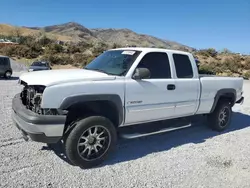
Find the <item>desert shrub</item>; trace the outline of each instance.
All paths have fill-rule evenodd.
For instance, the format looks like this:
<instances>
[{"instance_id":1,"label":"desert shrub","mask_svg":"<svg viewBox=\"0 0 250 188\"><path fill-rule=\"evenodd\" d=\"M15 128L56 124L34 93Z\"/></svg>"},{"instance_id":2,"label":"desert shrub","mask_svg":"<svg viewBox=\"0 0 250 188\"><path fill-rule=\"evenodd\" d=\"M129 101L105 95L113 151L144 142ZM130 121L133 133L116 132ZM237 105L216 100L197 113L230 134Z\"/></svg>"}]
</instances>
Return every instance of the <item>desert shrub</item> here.
<instances>
[{"instance_id":1,"label":"desert shrub","mask_svg":"<svg viewBox=\"0 0 250 188\"><path fill-rule=\"evenodd\" d=\"M215 50L216 49L210 48L206 49L202 49L195 52L197 55L201 55L207 57L211 57L209 56L213 57L217 57L215 56L219 53Z\"/></svg>"},{"instance_id":2,"label":"desert shrub","mask_svg":"<svg viewBox=\"0 0 250 188\"><path fill-rule=\"evenodd\" d=\"M249 79L250 77L250 70L249 70L245 72L244 71L243 76L244 78Z\"/></svg>"},{"instance_id":3,"label":"desert shrub","mask_svg":"<svg viewBox=\"0 0 250 188\"><path fill-rule=\"evenodd\" d=\"M48 45L46 49L46 53L49 54L54 54L63 52L64 48L63 50L63 46L55 43Z\"/></svg>"},{"instance_id":4,"label":"desert shrub","mask_svg":"<svg viewBox=\"0 0 250 188\"><path fill-rule=\"evenodd\" d=\"M78 67L81 66L82 66L86 64L86 61L88 57L86 55L79 53L77 53L73 55L73 65Z\"/></svg>"},{"instance_id":5,"label":"desert shrub","mask_svg":"<svg viewBox=\"0 0 250 188\"><path fill-rule=\"evenodd\" d=\"M77 53L81 52L81 50L79 46L75 45L69 45L67 48L67 52L73 54L73 53Z\"/></svg>"},{"instance_id":6,"label":"desert shrub","mask_svg":"<svg viewBox=\"0 0 250 188\"><path fill-rule=\"evenodd\" d=\"M113 43L112 47L110 47L114 49L117 48L121 48L122 46L116 43Z\"/></svg>"},{"instance_id":7,"label":"desert shrub","mask_svg":"<svg viewBox=\"0 0 250 188\"><path fill-rule=\"evenodd\" d=\"M215 74L220 73L222 72L220 68L220 66L218 66L218 62L214 62L207 64L208 63L202 64L200 64L199 67L199 73L202 74Z\"/></svg>"},{"instance_id":8,"label":"desert shrub","mask_svg":"<svg viewBox=\"0 0 250 188\"><path fill-rule=\"evenodd\" d=\"M21 36L19 39L19 44L22 45L32 46L32 44L36 43L35 38L31 36Z\"/></svg>"},{"instance_id":9,"label":"desert shrub","mask_svg":"<svg viewBox=\"0 0 250 188\"><path fill-rule=\"evenodd\" d=\"M72 64L73 60L68 54L64 54L60 53L62 54L46 54L42 56L42 59L50 62L52 66L53 65L63 65Z\"/></svg>"},{"instance_id":10,"label":"desert shrub","mask_svg":"<svg viewBox=\"0 0 250 188\"><path fill-rule=\"evenodd\" d=\"M212 68L206 65L201 66L199 68L199 72L198 70L199 74L216 74L216 72L212 69L210 69Z\"/></svg>"},{"instance_id":11,"label":"desert shrub","mask_svg":"<svg viewBox=\"0 0 250 188\"><path fill-rule=\"evenodd\" d=\"M100 54L104 51L108 49L108 45L104 43L100 42L102 43L98 43L98 44L94 46L93 51L94 56L98 56Z\"/></svg>"},{"instance_id":12,"label":"desert shrub","mask_svg":"<svg viewBox=\"0 0 250 188\"><path fill-rule=\"evenodd\" d=\"M53 43L53 40L52 40L44 35L45 36L42 36L39 40L38 38L38 43L43 46L45 46L49 45Z\"/></svg>"},{"instance_id":13,"label":"desert shrub","mask_svg":"<svg viewBox=\"0 0 250 188\"><path fill-rule=\"evenodd\" d=\"M250 57L246 57L245 62L245 64L243 66L244 69L249 70L250 70Z\"/></svg>"},{"instance_id":14,"label":"desert shrub","mask_svg":"<svg viewBox=\"0 0 250 188\"><path fill-rule=\"evenodd\" d=\"M79 53L75 54L73 56L73 65L79 67L84 67L88 64L95 58L94 56L90 56L85 54Z\"/></svg>"},{"instance_id":15,"label":"desert shrub","mask_svg":"<svg viewBox=\"0 0 250 188\"><path fill-rule=\"evenodd\" d=\"M13 46L6 46L2 48L0 49L2 50L0 50L2 54L12 57L16 57L20 58L21 57L29 59L35 58L39 56L42 52L42 49L31 48L24 45L17 45Z\"/></svg>"},{"instance_id":16,"label":"desert shrub","mask_svg":"<svg viewBox=\"0 0 250 188\"><path fill-rule=\"evenodd\" d=\"M80 42L77 44L77 47L78 45L82 52L83 51L84 51L94 46L92 45L94 44L83 42L84 41Z\"/></svg>"},{"instance_id":17,"label":"desert shrub","mask_svg":"<svg viewBox=\"0 0 250 188\"><path fill-rule=\"evenodd\" d=\"M233 57L229 58L231 57L227 57L223 60L222 64L222 68L226 70L229 70L234 73L238 73L240 68L242 68L241 63L242 62L238 61L238 58Z\"/></svg>"},{"instance_id":18,"label":"desert shrub","mask_svg":"<svg viewBox=\"0 0 250 188\"><path fill-rule=\"evenodd\" d=\"M43 52L42 45L38 42L37 42L35 38L31 36L22 36L21 38L20 36L19 42L20 40L19 46L21 46L20 48L28 47L31 50L29 54L36 54L41 55Z\"/></svg>"}]
</instances>

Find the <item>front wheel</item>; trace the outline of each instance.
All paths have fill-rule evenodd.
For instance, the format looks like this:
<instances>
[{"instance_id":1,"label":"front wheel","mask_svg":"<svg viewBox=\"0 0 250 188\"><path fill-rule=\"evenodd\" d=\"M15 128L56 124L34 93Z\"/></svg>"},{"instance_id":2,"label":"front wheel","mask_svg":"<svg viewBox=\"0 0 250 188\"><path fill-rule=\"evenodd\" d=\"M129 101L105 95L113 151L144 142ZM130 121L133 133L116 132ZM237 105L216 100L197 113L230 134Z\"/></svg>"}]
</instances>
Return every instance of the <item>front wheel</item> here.
<instances>
[{"instance_id":1,"label":"front wheel","mask_svg":"<svg viewBox=\"0 0 250 188\"><path fill-rule=\"evenodd\" d=\"M232 108L230 102L226 100L222 100L220 101L219 101L215 109L212 113L208 115L208 120L209 126L213 129L211 130L219 131L223 131L228 128L231 122L232 112Z\"/></svg>"},{"instance_id":2,"label":"front wheel","mask_svg":"<svg viewBox=\"0 0 250 188\"><path fill-rule=\"evenodd\" d=\"M76 121L73 130L69 134L66 139L65 144L65 151L66 155L71 162L75 165L79 166L83 168L90 168L96 166L100 164L107 158L109 153L113 150L116 144L117 139L117 135L116 130L114 126L110 120L104 117L100 116L92 116Z\"/></svg>"},{"instance_id":3,"label":"front wheel","mask_svg":"<svg viewBox=\"0 0 250 188\"><path fill-rule=\"evenodd\" d=\"M10 71L6 71L4 75L5 78L9 79L11 77L12 73Z\"/></svg>"}]
</instances>

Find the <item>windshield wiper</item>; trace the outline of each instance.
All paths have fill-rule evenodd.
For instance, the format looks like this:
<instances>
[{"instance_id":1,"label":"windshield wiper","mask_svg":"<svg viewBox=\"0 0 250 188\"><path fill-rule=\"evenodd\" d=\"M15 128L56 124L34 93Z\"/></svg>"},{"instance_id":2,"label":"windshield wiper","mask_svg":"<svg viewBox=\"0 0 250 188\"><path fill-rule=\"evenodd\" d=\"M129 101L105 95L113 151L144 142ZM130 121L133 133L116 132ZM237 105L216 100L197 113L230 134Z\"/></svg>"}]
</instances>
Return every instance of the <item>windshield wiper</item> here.
<instances>
[{"instance_id":1,"label":"windshield wiper","mask_svg":"<svg viewBox=\"0 0 250 188\"><path fill-rule=\"evenodd\" d=\"M100 72L108 74L104 71L99 69L90 69L85 67L84 69L89 70L97 71Z\"/></svg>"},{"instance_id":2,"label":"windshield wiper","mask_svg":"<svg viewBox=\"0 0 250 188\"><path fill-rule=\"evenodd\" d=\"M103 70L97 69L89 69L92 70L100 72L107 74L109 74Z\"/></svg>"},{"instance_id":3,"label":"windshield wiper","mask_svg":"<svg viewBox=\"0 0 250 188\"><path fill-rule=\"evenodd\" d=\"M109 73L103 70L99 69L95 69L83 68L87 70L91 70L104 73L108 75L117 75L115 74Z\"/></svg>"}]
</instances>

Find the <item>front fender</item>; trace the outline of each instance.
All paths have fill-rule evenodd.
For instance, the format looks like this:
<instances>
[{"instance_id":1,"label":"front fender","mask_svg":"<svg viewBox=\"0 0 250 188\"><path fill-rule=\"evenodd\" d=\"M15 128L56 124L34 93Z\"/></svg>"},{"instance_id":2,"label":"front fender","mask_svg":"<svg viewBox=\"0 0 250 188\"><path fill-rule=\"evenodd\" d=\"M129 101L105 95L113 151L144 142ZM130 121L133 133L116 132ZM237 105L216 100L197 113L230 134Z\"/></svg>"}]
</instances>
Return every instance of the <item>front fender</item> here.
<instances>
[{"instance_id":1,"label":"front fender","mask_svg":"<svg viewBox=\"0 0 250 188\"><path fill-rule=\"evenodd\" d=\"M124 112L123 104L121 99L119 95L115 94L93 94L89 95L85 94L87 95L80 95L70 96L64 99L63 100L59 108L59 109L63 110L67 110L69 107L78 103L89 102L108 101L113 102L111 103L115 106L119 116L119 124L121 124L123 122Z\"/></svg>"}]
</instances>

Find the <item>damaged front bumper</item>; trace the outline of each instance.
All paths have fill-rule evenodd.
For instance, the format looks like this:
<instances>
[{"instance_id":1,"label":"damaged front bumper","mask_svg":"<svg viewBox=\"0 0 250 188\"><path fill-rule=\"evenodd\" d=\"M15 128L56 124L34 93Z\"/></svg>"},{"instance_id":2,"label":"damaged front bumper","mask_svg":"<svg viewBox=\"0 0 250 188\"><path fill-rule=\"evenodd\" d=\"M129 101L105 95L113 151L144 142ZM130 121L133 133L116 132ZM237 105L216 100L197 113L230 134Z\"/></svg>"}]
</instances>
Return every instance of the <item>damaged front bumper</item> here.
<instances>
[{"instance_id":1,"label":"damaged front bumper","mask_svg":"<svg viewBox=\"0 0 250 188\"><path fill-rule=\"evenodd\" d=\"M244 97L243 96L237 101L235 102L238 104L243 104L244 102Z\"/></svg>"},{"instance_id":2,"label":"damaged front bumper","mask_svg":"<svg viewBox=\"0 0 250 188\"><path fill-rule=\"evenodd\" d=\"M17 128L22 132L23 136L26 141L27 141L29 137L30 139L37 142L50 143L57 143L61 138L63 134L66 119L66 115L40 115L28 109L23 105L20 97L20 93L16 95L15 96L12 101L12 107L13 111L12 114L12 118Z\"/></svg>"}]
</instances>

